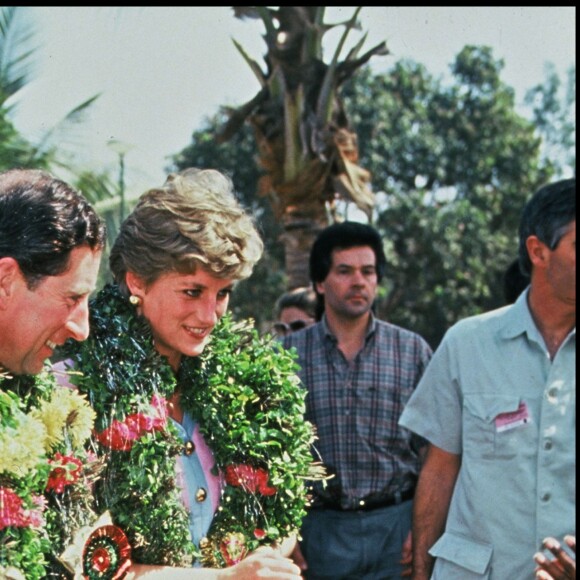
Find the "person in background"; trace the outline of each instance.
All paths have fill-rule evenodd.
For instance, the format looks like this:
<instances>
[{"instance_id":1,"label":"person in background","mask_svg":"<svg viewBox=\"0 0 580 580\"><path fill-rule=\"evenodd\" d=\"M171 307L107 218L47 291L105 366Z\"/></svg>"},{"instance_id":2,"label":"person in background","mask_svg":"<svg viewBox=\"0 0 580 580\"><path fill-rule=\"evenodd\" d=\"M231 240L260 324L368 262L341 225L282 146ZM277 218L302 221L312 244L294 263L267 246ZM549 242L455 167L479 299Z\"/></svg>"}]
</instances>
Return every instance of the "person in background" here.
<instances>
[{"instance_id":1,"label":"person in background","mask_svg":"<svg viewBox=\"0 0 580 580\"><path fill-rule=\"evenodd\" d=\"M275 315L276 321L272 327L277 336L282 336L302 329L313 324L316 320L315 316L316 306L316 295L313 289L309 287L299 287L284 293L280 296L275 305Z\"/></svg>"},{"instance_id":2,"label":"person in background","mask_svg":"<svg viewBox=\"0 0 580 580\"><path fill-rule=\"evenodd\" d=\"M106 238L105 225L84 197L69 185L46 171L16 168L0 173L0 577L36 579L56 576L62 570L56 561L64 543L72 539L72 525L88 523L92 514L85 513L83 502L75 503L74 498L84 499L84 443L90 436L92 411L86 401L74 395L65 397L49 372L49 359L57 347L68 340L83 341L89 335L88 301L96 286L100 261ZM65 470L71 476L66 480L60 476Z\"/></svg>"},{"instance_id":3,"label":"person in background","mask_svg":"<svg viewBox=\"0 0 580 580\"><path fill-rule=\"evenodd\" d=\"M100 506L109 509L124 549L127 578L189 578L298 580L299 570L288 557L295 541L281 524L276 540L252 550L247 547L272 533L265 524L250 529L244 518L263 518L276 526L272 510L281 497L286 502L282 518L294 503L269 480L261 449L253 448L251 456L238 450L235 443L238 430L245 427L231 418L240 414L239 398L238 376L230 376L222 383L211 384L212 367L219 372L241 353L215 353L212 340L233 342L242 331L237 327L231 333L215 328L226 313L235 282L249 277L264 247L252 221L236 199L230 179L218 171L191 168L169 175L164 185L145 192L123 224L110 254L110 265L116 284L104 287L91 303L91 339L65 353L76 373L70 378L80 391L89 395L97 415L96 428L99 450L108 464L97 494ZM277 462L288 482L292 481L297 458L290 449L286 462ZM292 428L302 420L276 407L277 418ZM268 429L245 430L248 437L267 436ZM280 392L279 376L263 386ZM262 414L267 413L267 404L262 402Z\"/></svg>"},{"instance_id":4,"label":"person in background","mask_svg":"<svg viewBox=\"0 0 580 580\"><path fill-rule=\"evenodd\" d=\"M302 540L293 557L308 580L333 579L383 580L400 577L410 562L410 535L413 498L420 465L420 440L397 425L401 412L416 386L431 356L431 349L424 339L412 332L376 318L372 311L379 284L385 273L386 261L381 236L372 226L361 223L345 222L329 226L318 235L310 253L310 274L322 319L302 331L288 335L283 340L284 347L297 350L300 378L306 390L306 418L316 426L317 437L314 450L332 477L324 484L313 484L311 503L301 529Z\"/></svg>"},{"instance_id":5,"label":"person in background","mask_svg":"<svg viewBox=\"0 0 580 580\"><path fill-rule=\"evenodd\" d=\"M534 577L534 554L543 548L544 537L562 538L575 532L576 266L576 179L566 179L544 186L533 195L523 210L519 231L519 258L522 272L530 277L530 287L511 305L458 322L448 331L401 416L400 424L430 441L416 492L413 525L413 580L444 580L530 578Z\"/></svg>"}]
</instances>

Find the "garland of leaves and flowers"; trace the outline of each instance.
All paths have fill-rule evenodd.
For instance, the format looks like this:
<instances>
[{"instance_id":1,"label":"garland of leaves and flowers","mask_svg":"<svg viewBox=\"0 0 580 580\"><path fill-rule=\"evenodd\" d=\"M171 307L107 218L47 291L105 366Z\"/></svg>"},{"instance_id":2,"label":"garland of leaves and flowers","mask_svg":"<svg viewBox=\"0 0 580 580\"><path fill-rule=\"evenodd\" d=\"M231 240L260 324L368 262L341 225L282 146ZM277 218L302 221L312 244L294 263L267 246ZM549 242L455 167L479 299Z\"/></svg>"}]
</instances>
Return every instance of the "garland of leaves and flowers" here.
<instances>
[{"instance_id":1,"label":"garland of leaves and flowers","mask_svg":"<svg viewBox=\"0 0 580 580\"><path fill-rule=\"evenodd\" d=\"M90 524L92 519L90 487L98 475L100 463L96 457L85 451L84 446L93 429L94 413L84 397L72 390L58 386L54 374L47 368L37 376L11 376L4 371L0 372L0 577L35 579L73 576L59 556L78 528Z\"/></svg>"},{"instance_id":2,"label":"garland of leaves and flowers","mask_svg":"<svg viewBox=\"0 0 580 580\"><path fill-rule=\"evenodd\" d=\"M141 563L187 565L198 559L205 567L222 567L234 564L259 545L272 543L298 532L307 502L305 480L323 476L321 467L313 463L310 449L314 438L313 426L303 419L305 394L299 385L294 357L269 338L260 338L250 321L235 323L227 314L215 328L210 342L201 357L183 359L178 382L165 359L156 353L149 326L114 286L106 286L91 304L91 335L85 343L75 345L68 351L81 375L74 379L80 390L88 393L97 415L96 428L102 452L108 455L106 473L99 482L99 494L115 523L126 532L133 549L133 561ZM226 479L220 505L200 553L195 551L189 533L188 518L175 483L175 459L184 447L171 421L167 419L166 400L181 386L181 407L192 415L213 452L217 468Z\"/></svg>"}]
</instances>

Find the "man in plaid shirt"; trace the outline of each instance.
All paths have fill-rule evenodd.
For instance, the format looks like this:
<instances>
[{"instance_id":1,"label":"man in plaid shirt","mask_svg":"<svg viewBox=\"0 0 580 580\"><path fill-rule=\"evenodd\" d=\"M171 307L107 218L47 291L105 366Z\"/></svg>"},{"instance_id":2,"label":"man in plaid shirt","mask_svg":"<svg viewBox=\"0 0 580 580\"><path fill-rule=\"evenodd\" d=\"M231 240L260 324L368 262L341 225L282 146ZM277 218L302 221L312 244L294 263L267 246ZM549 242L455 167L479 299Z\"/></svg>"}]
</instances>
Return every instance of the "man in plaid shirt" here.
<instances>
[{"instance_id":1,"label":"man in plaid shirt","mask_svg":"<svg viewBox=\"0 0 580 580\"><path fill-rule=\"evenodd\" d=\"M312 486L312 504L303 523L302 538L294 559L304 568L304 577L310 580L331 579L383 580L400 577L410 560L412 501L420 464L419 450L423 441L397 425L403 408L413 392L432 354L431 348L419 335L375 318L372 309L378 286L385 272L386 262L380 235L372 226L354 222L333 224L321 232L313 246L310 258L310 274L318 301L317 324L286 336L283 341L284 347L297 349L301 380L308 392L306 400L306 416L316 427L318 436L314 451L322 460L332 478L323 483L317 482Z\"/></svg>"}]
</instances>

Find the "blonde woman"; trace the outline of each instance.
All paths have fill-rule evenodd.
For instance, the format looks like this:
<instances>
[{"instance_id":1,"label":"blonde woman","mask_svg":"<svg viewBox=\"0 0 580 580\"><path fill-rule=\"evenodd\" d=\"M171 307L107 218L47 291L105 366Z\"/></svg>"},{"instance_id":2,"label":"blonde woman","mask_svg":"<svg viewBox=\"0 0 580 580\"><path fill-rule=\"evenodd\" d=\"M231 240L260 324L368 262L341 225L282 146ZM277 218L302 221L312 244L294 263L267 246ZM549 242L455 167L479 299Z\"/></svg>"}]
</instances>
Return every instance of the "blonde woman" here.
<instances>
[{"instance_id":1,"label":"blonde woman","mask_svg":"<svg viewBox=\"0 0 580 580\"><path fill-rule=\"evenodd\" d=\"M234 284L250 275L264 248L252 220L236 200L230 179L215 170L189 169L169 176L164 186L146 192L123 224L109 258L116 285L105 287L91 304L91 336L85 345L68 351L80 376L71 380L88 395L97 413L96 427L100 453L108 456L108 469L96 491L100 509L110 511L118 533L110 542L113 560L123 562L129 578L243 578L299 579L300 571L286 556L291 552L305 500L302 476L307 476L312 431L302 417L302 395L288 354L273 345L258 343L253 331L225 316ZM100 567L96 548L89 545L86 565ZM255 357L247 363L249 348Z\"/></svg>"}]
</instances>

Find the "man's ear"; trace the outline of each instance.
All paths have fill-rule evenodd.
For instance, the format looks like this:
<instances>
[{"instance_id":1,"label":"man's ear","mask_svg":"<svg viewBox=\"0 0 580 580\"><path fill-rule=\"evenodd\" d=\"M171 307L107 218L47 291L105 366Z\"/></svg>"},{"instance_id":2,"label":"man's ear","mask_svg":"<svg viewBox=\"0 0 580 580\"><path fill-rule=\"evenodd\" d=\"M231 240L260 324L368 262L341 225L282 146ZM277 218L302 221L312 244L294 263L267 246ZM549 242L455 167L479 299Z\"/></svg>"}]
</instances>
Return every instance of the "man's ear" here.
<instances>
[{"instance_id":1,"label":"man's ear","mask_svg":"<svg viewBox=\"0 0 580 580\"><path fill-rule=\"evenodd\" d=\"M15 286L17 282L22 276L20 268L16 260L10 257L0 258L0 309L5 309L8 302L15 291Z\"/></svg>"},{"instance_id":2,"label":"man's ear","mask_svg":"<svg viewBox=\"0 0 580 580\"><path fill-rule=\"evenodd\" d=\"M542 268L549 260L550 250L547 245L540 240L537 236L532 235L527 238L526 243L529 258L534 268Z\"/></svg>"}]
</instances>

